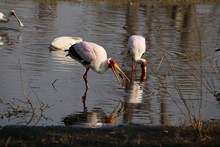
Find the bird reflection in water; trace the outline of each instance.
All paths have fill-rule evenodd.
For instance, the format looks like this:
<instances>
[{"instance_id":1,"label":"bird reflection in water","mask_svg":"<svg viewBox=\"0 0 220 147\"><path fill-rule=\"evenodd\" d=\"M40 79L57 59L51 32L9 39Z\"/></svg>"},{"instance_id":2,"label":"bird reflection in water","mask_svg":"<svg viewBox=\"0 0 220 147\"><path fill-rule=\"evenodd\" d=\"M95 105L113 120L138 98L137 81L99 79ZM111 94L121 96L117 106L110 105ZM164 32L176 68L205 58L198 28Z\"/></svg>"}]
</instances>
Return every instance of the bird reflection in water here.
<instances>
[{"instance_id":1,"label":"bird reflection in water","mask_svg":"<svg viewBox=\"0 0 220 147\"><path fill-rule=\"evenodd\" d=\"M147 77L146 79L146 74L140 76L142 77L138 78L135 72L131 71L130 77L131 81L130 83L124 82L125 86L126 96L125 94L124 103L124 107L123 123L126 124L132 124L133 122L134 117L136 114L135 109L139 109L138 107L145 105L145 101L143 104L143 97L147 92L143 91L147 89L144 88L146 83Z\"/></svg>"},{"instance_id":2,"label":"bird reflection in water","mask_svg":"<svg viewBox=\"0 0 220 147\"><path fill-rule=\"evenodd\" d=\"M127 83L123 77L119 74L119 75L123 80L123 84L126 85L126 91L129 91L129 93L126 97L126 102L129 103L141 103L142 101L143 93L144 93L143 91L146 79L146 73L142 73L140 79L140 81L136 80L136 74L133 72L131 72L131 83Z\"/></svg>"},{"instance_id":3,"label":"bird reflection in water","mask_svg":"<svg viewBox=\"0 0 220 147\"><path fill-rule=\"evenodd\" d=\"M121 101L119 101L115 108L114 107L113 111L108 115L107 116L101 108L94 108L92 111L88 112L87 109L85 101L87 95L87 91L86 90L83 96L83 111L78 113L72 114L69 115L64 118L63 118L62 122L66 125L68 126L71 125L82 127L92 127L90 128L98 127L102 127L111 126L115 125L116 121L123 115L121 111L122 111L123 106L123 102ZM119 109L119 105L121 104L121 106ZM118 113L115 115L116 111Z\"/></svg>"},{"instance_id":4,"label":"bird reflection in water","mask_svg":"<svg viewBox=\"0 0 220 147\"><path fill-rule=\"evenodd\" d=\"M119 101L115 108L114 109L110 114L110 115L105 117L105 123L115 124L117 120L118 120L120 116L122 116L123 113L121 111L123 107L123 105L124 105L122 101ZM117 109L118 111L118 112L116 116L114 118L113 116L116 112ZM120 103L121 103L121 107L118 109Z\"/></svg>"},{"instance_id":5,"label":"bird reflection in water","mask_svg":"<svg viewBox=\"0 0 220 147\"><path fill-rule=\"evenodd\" d=\"M18 41L23 40L22 37L22 31L21 31L17 29L10 28L4 27L0 27L0 47L4 45L9 45L9 46L13 45L17 43L17 39ZM10 33L11 33L12 31L13 35L12 37Z\"/></svg>"},{"instance_id":6,"label":"bird reflection in water","mask_svg":"<svg viewBox=\"0 0 220 147\"><path fill-rule=\"evenodd\" d=\"M82 95L82 100L84 112L87 112L86 99L88 90L85 90L83 97Z\"/></svg>"},{"instance_id":7,"label":"bird reflection in water","mask_svg":"<svg viewBox=\"0 0 220 147\"><path fill-rule=\"evenodd\" d=\"M7 33L1 33L0 31L0 46L2 46L6 43L8 43L10 38L9 37Z\"/></svg>"},{"instance_id":8,"label":"bird reflection in water","mask_svg":"<svg viewBox=\"0 0 220 147\"><path fill-rule=\"evenodd\" d=\"M126 97L126 102L129 103L141 103L143 98L143 95L144 91L143 93L144 82L133 81L129 88L129 92L130 91L128 95Z\"/></svg>"}]
</instances>

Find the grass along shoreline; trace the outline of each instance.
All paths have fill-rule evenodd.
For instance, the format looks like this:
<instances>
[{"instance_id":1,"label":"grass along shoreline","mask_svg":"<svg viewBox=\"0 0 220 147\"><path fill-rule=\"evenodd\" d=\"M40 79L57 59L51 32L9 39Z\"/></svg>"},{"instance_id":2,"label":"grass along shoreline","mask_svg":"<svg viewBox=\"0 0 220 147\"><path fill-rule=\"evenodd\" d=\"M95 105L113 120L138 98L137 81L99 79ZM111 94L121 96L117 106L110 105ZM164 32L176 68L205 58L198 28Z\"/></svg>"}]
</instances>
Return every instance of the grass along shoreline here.
<instances>
[{"instance_id":1,"label":"grass along shoreline","mask_svg":"<svg viewBox=\"0 0 220 147\"><path fill-rule=\"evenodd\" d=\"M69 126L6 126L1 128L0 133L0 146L13 146L17 145L26 146L47 146L45 145L69 146L73 145L78 146L111 146L140 145L163 146L171 145L176 146L182 145L197 146L216 146L220 145L220 122L206 122L202 131L202 137L197 133L193 127L179 126L180 127L168 126L147 126L141 125L119 126L110 127L102 128L84 128Z\"/></svg>"}]
</instances>

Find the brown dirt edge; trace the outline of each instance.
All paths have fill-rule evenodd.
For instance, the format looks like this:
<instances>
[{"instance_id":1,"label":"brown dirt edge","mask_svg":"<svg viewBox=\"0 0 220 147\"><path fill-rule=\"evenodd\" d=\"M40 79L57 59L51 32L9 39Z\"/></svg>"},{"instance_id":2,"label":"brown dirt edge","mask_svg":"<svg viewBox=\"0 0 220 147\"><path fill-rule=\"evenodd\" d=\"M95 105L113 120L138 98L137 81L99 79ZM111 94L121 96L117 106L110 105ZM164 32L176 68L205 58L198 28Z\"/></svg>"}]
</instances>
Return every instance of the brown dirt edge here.
<instances>
[{"instance_id":1,"label":"brown dirt edge","mask_svg":"<svg viewBox=\"0 0 220 147\"><path fill-rule=\"evenodd\" d=\"M203 137L199 137L196 132L196 131L190 128L171 127L153 126L131 125L133 126L120 126L101 128L84 128L69 126L10 126L0 127L0 146L64 146L92 146L103 146L121 146L172 146L220 146L220 129L212 129L207 132L203 132Z\"/></svg>"}]
</instances>

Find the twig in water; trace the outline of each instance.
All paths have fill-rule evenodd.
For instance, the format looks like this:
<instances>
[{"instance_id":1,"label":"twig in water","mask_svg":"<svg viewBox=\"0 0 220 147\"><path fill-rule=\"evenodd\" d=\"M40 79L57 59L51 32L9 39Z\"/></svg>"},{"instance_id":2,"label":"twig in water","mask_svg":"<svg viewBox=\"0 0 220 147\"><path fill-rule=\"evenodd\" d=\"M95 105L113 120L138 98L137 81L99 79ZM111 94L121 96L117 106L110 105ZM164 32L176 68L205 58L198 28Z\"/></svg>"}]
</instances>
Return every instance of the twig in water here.
<instances>
[{"instance_id":1,"label":"twig in water","mask_svg":"<svg viewBox=\"0 0 220 147\"><path fill-rule=\"evenodd\" d=\"M52 84L54 90L57 91L57 90L54 85L58 79L55 79L53 83Z\"/></svg>"},{"instance_id":2,"label":"twig in water","mask_svg":"<svg viewBox=\"0 0 220 147\"><path fill-rule=\"evenodd\" d=\"M164 56L162 56L161 60L157 68L157 73L162 63Z\"/></svg>"}]
</instances>

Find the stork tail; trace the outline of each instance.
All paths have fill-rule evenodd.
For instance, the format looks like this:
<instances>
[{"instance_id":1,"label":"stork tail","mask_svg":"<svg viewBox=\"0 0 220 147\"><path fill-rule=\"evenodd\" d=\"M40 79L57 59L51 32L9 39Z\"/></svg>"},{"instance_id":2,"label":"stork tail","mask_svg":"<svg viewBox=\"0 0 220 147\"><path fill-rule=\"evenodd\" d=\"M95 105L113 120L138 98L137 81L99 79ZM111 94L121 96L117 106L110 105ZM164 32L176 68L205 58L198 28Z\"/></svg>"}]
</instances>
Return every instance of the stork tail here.
<instances>
[{"instance_id":1,"label":"stork tail","mask_svg":"<svg viewBox=\"0 0 220 147\"><path fill-rule=\"evenodd\" d=\"M70 56L69 51L70 50L66 50L63 52L68 52L68 55L67 53L66 57L69 56Z\"/></svg>"}]
</instances>

